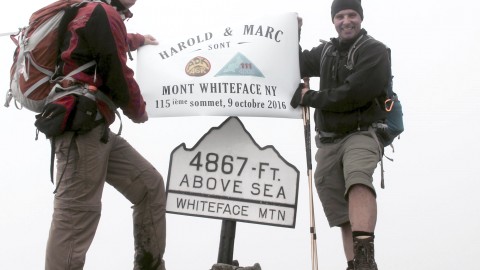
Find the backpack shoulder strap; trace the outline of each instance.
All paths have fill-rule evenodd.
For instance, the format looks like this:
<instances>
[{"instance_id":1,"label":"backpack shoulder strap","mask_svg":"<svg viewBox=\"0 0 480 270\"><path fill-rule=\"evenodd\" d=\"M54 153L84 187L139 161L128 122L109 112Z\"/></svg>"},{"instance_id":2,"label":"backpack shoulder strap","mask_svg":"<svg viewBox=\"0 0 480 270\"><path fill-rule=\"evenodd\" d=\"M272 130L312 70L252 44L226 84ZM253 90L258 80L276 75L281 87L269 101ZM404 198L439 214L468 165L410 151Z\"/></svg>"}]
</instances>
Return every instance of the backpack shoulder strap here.
<instances>
[{"instance_id":1,"label":"backpack shoulder strap","mask_svg":"<svg viewBox=\"0 0 480 270\"><path fill-rule=\"evenodd\" d=\"M346 68L350 70L353 69L355 59L354 56L357 50L368 41L374 38L368 35L362 35L361 37L356 40L354 44L350 47L347 58L347 61Z\"/></svg>"},{"instance_id":2,"label":"backpack shoulder strap","mask_svg":"<svg viewBox=\"0 0 480 270\"><path fill-rule=\"evenodd\" d=\"M324 61L325 61L326 55L331 49L333 45L331 41L320 40L321 42L321 43L325 44L323 49L322 52L320 60L320 74L322 69Z\"/></svg>"},{"instance_id":3,"label":"backpack shoulder strap","mask_svg":"<svg viewBox=\"0 0 480 270\"><path fill-rule=\"evenodd\" d=\"M354 56L357 50L364 44L368 41L373 39L374 38L369 35L361 35L350 48L348 53L347 60L346 68L350 70L353 69L354 63ZM330 51L333 45L331 41L319 40L326 45L323 48L320 63L320 67L322 67L327 53Z\"/></svg>"}]
</instances>

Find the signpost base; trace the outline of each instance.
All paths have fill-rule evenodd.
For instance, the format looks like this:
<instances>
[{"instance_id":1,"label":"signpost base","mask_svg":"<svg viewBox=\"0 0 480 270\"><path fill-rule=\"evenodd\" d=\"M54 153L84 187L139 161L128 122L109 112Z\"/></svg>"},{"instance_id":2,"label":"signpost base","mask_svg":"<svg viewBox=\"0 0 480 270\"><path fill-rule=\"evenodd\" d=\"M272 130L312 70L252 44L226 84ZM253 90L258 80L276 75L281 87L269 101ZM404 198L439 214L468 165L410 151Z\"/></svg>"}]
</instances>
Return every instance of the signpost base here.
<instances>
[{"instance_id":1,"label":"signpost base","mask_svg":"<svg viewBox=\"0 0 480 270\"><path fill-rule=\"evenodd\" d=\"M236 221L226 220L222 220L222 225L220 239L218 256L217 263L222 263L231 265L233 262L233 257L234 245L236 229Z\"/></svg>"}]
</instances>

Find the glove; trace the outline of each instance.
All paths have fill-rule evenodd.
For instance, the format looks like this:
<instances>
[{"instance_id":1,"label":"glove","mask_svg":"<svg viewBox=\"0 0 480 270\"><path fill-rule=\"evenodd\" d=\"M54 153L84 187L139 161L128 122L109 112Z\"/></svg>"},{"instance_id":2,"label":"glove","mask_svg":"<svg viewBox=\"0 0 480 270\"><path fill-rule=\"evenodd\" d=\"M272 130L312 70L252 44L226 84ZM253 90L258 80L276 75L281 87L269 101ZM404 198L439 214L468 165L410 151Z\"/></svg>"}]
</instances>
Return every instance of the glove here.
<instances>
[{"instance_id":1,"label":"glove","mask_svg":"<svg viewBox=\"0 0 480 270\"><path fill-rule=\"evenodd\" d=\"M305 84L303 83L299 83L299 85L296 90L291 100L290 104L293 108L297 108L300 105L302 97L302 89L305 88Z\"/></svg>"}]
</instances>

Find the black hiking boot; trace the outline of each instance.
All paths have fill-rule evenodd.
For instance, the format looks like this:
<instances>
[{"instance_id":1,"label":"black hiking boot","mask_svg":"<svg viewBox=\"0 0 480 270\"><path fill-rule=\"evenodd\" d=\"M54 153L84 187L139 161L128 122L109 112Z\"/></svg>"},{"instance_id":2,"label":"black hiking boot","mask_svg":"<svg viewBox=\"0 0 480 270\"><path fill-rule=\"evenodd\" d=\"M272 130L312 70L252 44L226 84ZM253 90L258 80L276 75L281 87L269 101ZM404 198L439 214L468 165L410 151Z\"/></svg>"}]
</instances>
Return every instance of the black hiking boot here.
<instances>
[{"instance_id":1,"label":"black hiking boot","mask_svg":"<svg viewBox=\"0 0 480 270\"><path fill-rule=\"evenodd\" d=\"M354 270L378 270L375 260L374 255L374 237L372 236L365 239L354 238L354 252L355 256L354 261Z\"/></svg>"},{"instance_id":2,"label":"black hiking boot","mask_svg":"<svg viewBox=\"0 0 480 270\"><path fill-rule=\"evenodd\" d=\"M354 270L354 268L353 259L349 261L347 261L347 269L345 270Z\"/></svg>"}]
</instances>

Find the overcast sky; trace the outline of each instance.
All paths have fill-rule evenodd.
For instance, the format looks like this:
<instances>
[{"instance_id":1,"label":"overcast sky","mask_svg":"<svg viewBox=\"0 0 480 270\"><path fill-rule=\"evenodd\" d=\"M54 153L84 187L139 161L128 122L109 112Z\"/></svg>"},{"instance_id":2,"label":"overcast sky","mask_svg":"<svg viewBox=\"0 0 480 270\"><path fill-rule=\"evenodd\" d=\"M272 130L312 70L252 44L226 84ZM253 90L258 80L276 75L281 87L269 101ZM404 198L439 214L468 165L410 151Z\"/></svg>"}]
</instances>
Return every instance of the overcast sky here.
<instances>
[{"instance_id":1,"label":"overcast sky","mask_svg":"<svg viewBox=\"0 0 480 270\"><path fill-rule=\"evenodd\" d=\"M395 154L388 148L386 154L394 158L394 162L385 161L386 189L380 190L379 177L375 174L379 211L376 233L376 258L380 269L396 270L415 269L475 269L480 255L479 180L480 151L479 136L480 110L477 103L480 98L480 87L478 42L480 38L477 19L480 2L472 0L449 2L429 0L419 1L410 0L400 1L364 0L364 27L373 36L392 48L394 86L404 106L406 132L395 144ZM45 247L52 213L53 187L49 180L50 143L42 137L35 142L34 112L0 106L1 133L0 138L1 164L0 197L0 269L43 269ZM244 267L258 262L264 270L283 269L310 269L310 244L307 183L302 120L296 119L239 118L260 146L273 145L284 158L300 170L300 185L296 227L292 229L238 222L234 255ZM330 17L330 1L220 1L152 1L140 0L132 10L135 16L126 23L129 31L155 35L160 41L214 25L218 22L233 21L286 11L297 12L304 20L301 43L305 49L318 45L318 40L336 36ZM151 119L143 125L132 124L125 116L123 136L157 167L166 181L171 151L183 142L190 148L212 127L220 125L227 117L196 117ZM168 270L209 269L217 260L221 220L167 214L167 247L165 258ZM133 245L130 204L108 185L104 192L102 217L96 236L87 256L86 269L132 269ZM319 269L345 269L345 263L339 230L328 228L318 197L315 192L315 208ZM50 2L45 0L9 1L0 20L0 33L15 31L26 23L31 12ZM9 72L14 46L8 37L0 37L0 89L8 90ZM133 69L137 62L130 62ZM276 60L281 64L281 56Z\"/></svg>"}]
</instances>

